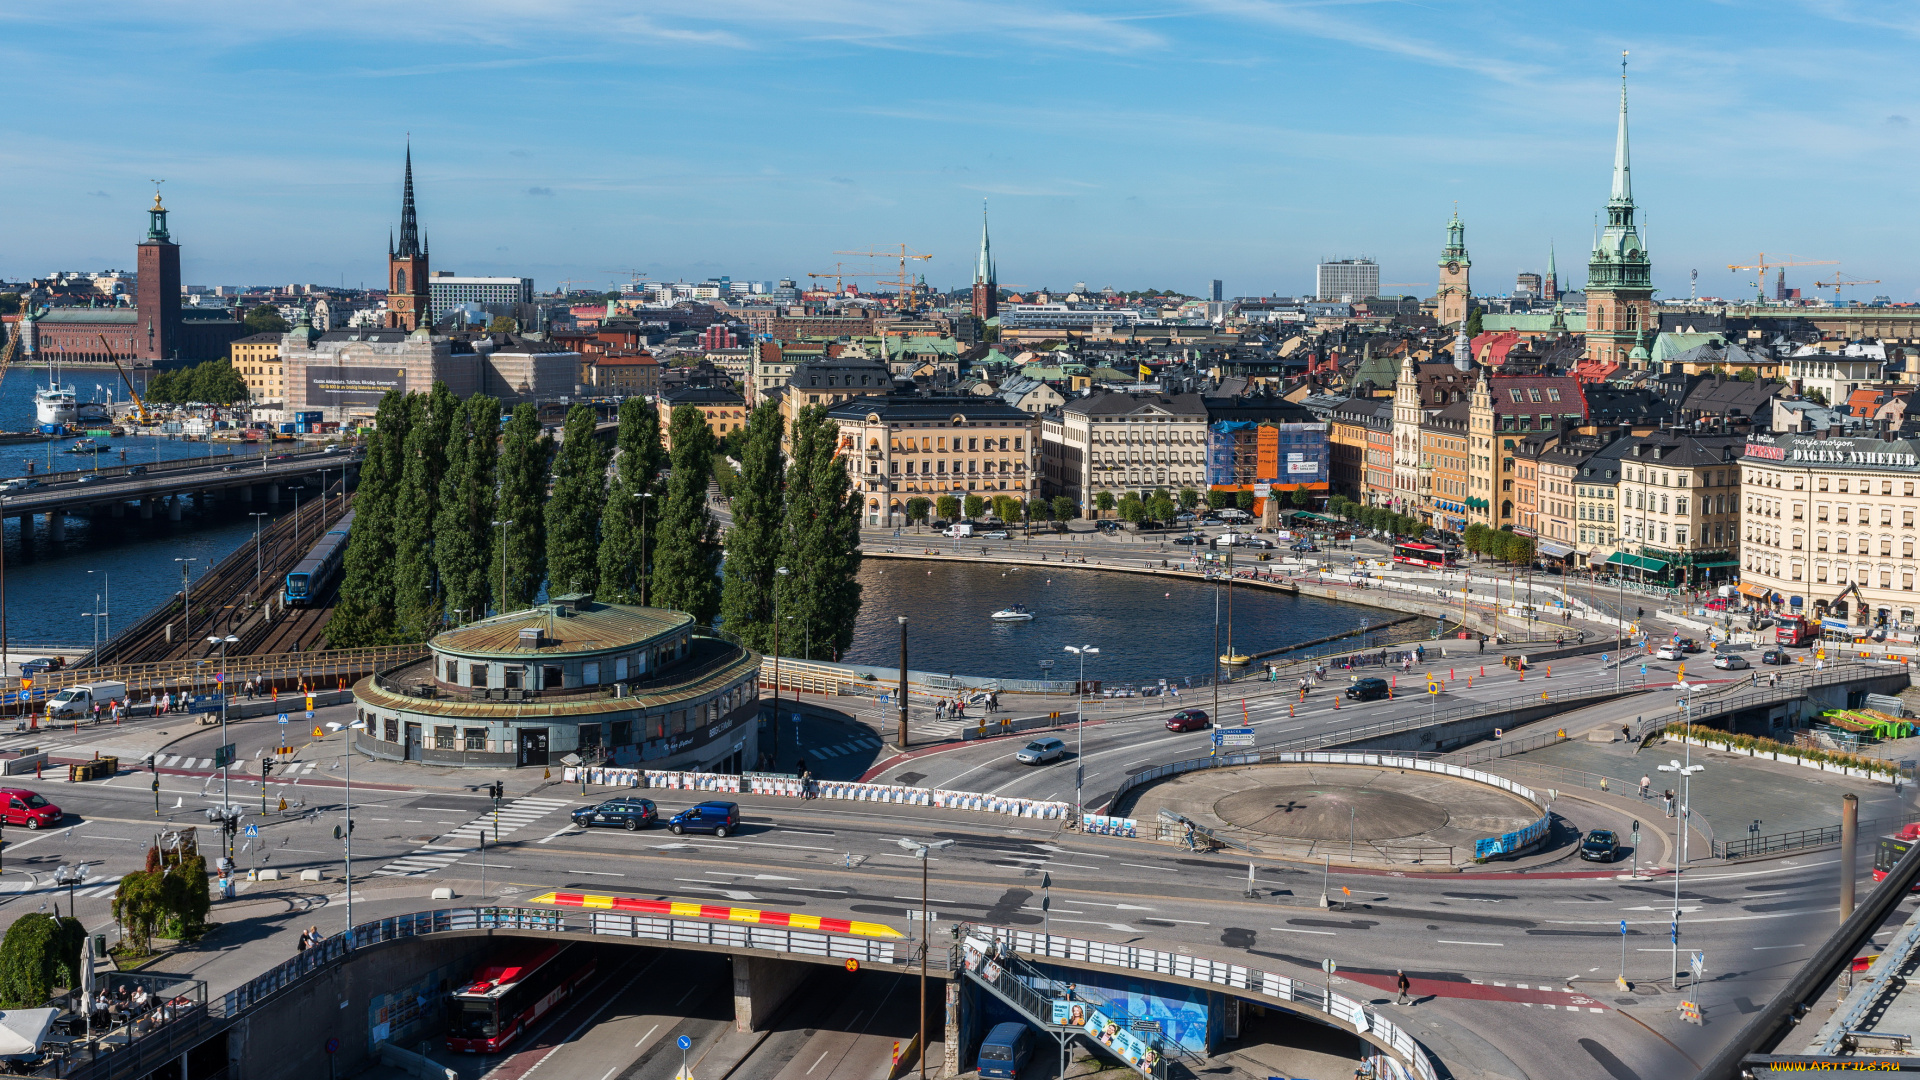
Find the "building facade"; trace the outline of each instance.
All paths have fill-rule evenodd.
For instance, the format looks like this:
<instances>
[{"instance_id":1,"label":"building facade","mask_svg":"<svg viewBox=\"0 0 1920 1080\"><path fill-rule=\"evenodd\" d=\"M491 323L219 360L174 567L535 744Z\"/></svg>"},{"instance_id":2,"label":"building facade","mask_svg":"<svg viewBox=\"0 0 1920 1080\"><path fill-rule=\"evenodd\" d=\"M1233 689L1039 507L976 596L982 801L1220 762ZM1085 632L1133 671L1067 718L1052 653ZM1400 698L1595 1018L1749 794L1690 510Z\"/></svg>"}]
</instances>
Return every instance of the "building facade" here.
<instances>
[{"instance_id":1,"label":"building facade","mask_svg":"<svg viewBox=\"0 0 1920 1080\"><path fill-rule=\"evenodd\" d=\"M279 355L283 335L276 333L259 333L236 339L229 343L229 361L246 382L251 400L255 403L284 401L286 393L284 370Z\"/></svg>"},{"instance_id":2,"label":"building facade","mask_svg":"<svg viewBox=\"0 0 1920 1080\"><path fill-rule=\"evenodd\" d=\"M1640 572L1636 575L1690 588L1728 580L1738 567L1741 482L1740 459L1745 437L1732 435L1700 435L1664 431L1645 436L1633 436L1617 447L1622 475L1616 486L1620 515L1619 550L1610 560Z\"/></svg>"},{"instance_id":3,"label":"building facade","mask_svg":"<svg viewBox=\"0 0 1920 1080\"><path fill-rule=\"evenodd\" d=\"M1315 269L1315 295L1318 300L1349 303L1378 297L1380 288L1379 265L1370 259L1357 258L1318 263Z\"/></svg>"},{"instance_id":4,"label":"building facade","mask_svg":"<svg viewBox=\"0 0 1920 1080\"><path fill-rule=\"evenodd\" d=\"M691 616L671 610L596 603L588 596L570 595L527 610L489 618L437 635L428 644L428 656L404 668L363 679L354 688L357 721L365 727L353 733L355 748L369 756L447 766L544 768L570 753L603 758L610 764L673 770L737 773L752 769L758 760L759 654L696 626Z\"/></svg>"},{"instance_id":5,"label":"building facade","mask_svg":"<svg viewBox=\"0 0 1920 1080\"><path fill-rule=\"evenodd\" d=\"M1590 361L1634 367L1646 367L1644 347L1657 329L1653 314L1650 258L1638 232L1631 184L1625 61L1623 57L1621 91L1611 192L1606 207L1607 222L1591 252L1586 290L1587 316L1584 358ZM1635 348L1643 348L1640 358L1633 357Z\"/></svg>"},{"instance_id":6,"label":"building facade","mask_svg":"<svg viewBox=\"0 0 1920 1080\"><path fill-rule=\"evenodd\" d=\"M390 238L386 327L411 331L430 324L429 261L427 247L419 237L409 147L406 153L400 233L397 247Z\"/></svg>"},{"instance_id":7,"label":"building facade","mask_svg":"<svg viewBox=\"0 0 1920 1080\"><path fill-rule=\"evenodd\" d=\"M533 279L529 277L460 276L441 271L428 279L430 322L437 323L455 308L467 303L496 313L511 315L523 305L530 305L533 300Z\"/></svg>"},{"instance_id":8,"label":"building facade","mask_svg":"<svg viewBox=\"0 0 1920 1080\"><path fill-rule=\"evenodd\" d=\"M708 429L716 439L721 439L746 426L748 412L744 396L730 389L714 386L684 386L665 390L660 395L661 412L668 413L682 406L693 406L702 413ZM661 426L663 441L667 450L671 451L671 423L663 422Z\"/></svg>"},{"instance_id":9,"label":"building facade","mask_svg":"<svg viewBox=\"0 0 1920 1080\"><path fill-rule=\"evenodd\" d=\"M839 454L865 503L864 520L868 526L905 525L907 500L917 497L978 495L987 498L1004 495L1024 501L1037 494L1038 419L989 396L941 396L881 395L855 398L832 405L827 415L839 428Z\"/></svg>"},{"instance_id":10,"label":"building facade","mask_svg":"<svg viewBox=\"0 0 1920 1080\"><path fill-rule=\"evenodd\" d=\"M1071 401L1056 414L1044 417L1041 427L1043 473L1046 493L1064 495L1073 500L1084 517L1095 517L1097 497L1104 492L1117 500L1123 493L1166 488L1202 487L1205 483L1209 416L1200 394L1164 394L1098 393Z\"/></svg>"},{"instance_id":11,"label":"building facade","mask_svg":"<svg viewBox=\"0 0 1920 1080\"><path fill-rule=\"evenodd\" d=\"M1852 640L1878 630L1912 641L1915 632L1916 526L1916 483L1920 481L1920 440L1784 434L1750 436L1740 457L1742 518L1740 548L1742 590L1784 610L1817 620L1829 637Z\"/></svg>"}]
</instances>

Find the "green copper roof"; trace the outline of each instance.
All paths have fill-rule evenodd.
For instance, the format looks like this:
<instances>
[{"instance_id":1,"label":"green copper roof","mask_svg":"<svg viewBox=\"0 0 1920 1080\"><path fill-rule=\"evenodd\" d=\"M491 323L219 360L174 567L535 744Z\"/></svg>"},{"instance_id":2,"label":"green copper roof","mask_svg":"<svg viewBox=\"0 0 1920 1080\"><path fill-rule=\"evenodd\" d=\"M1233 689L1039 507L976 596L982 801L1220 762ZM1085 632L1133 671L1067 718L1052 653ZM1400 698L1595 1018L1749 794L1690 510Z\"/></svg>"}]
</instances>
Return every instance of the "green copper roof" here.
<instances>
[{"instance_id":1,"label":"green copper roof","mask_svg":"<svg viewBox=\"0 0 1920 1080\"><path fill-rule=\"evenodd\" d=\"M1691 333L1663 332L1656 337L1650 356L1654 362L1664 363L1696 347L1707 344L1726 344L1725 338L1720 333Z\"/></svg>"},{"instance_id":2,"label":"green copper roof","mask_svg":"<svg viewBox=\"0 0 1920 1080\"><path fill-rule=\"evenodd\" d=\"M1506 314L1484 312L1482 326L1485 332L1515 331L1537 333L1547 333L1553 329L1553 315L1549 312ZM1586 314L1584 310L1564 312L1567 330L1573 334L1584 333L1586 326Z\"/></svg>"}]
</instances>

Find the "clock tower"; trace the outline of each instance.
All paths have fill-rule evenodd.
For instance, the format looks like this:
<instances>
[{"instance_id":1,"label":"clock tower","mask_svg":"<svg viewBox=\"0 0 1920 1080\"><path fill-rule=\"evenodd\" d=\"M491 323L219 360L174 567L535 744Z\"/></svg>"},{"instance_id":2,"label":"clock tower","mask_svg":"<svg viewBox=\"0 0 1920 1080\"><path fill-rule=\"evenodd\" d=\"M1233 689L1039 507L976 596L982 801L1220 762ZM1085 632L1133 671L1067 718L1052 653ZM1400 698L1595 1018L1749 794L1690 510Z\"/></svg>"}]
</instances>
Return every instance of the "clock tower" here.
<instances>
[{"instance_id":1,"label":"clock tower","mask_svg":"<svg viewBox=\"0 0 1920 1080\"><path fill-rule=\"evenodd\" d=\"M1437 296L1436 319L1441 326L1464 322L1471 308L1470 277L1471 260L1464 242L1464 229L1456 209L1448 227L1448 241L1438 261L1440 275Z\"/></svg>"},{"instance_id":2,"label":"clock tower","mask_svg":"<svg viewBox=\"0 0 1920 1080\"><path fill-rule=\"evenodd\" d=\"M1626 75L1626 59L1623 55L1615 160L1605 229L1597 234L1590 257L1587 284L1586 359L1635 369L1647 366L1644 357L1634 355L1643 333L1651 337L1659 331L1653 308L1649 253L1636 226L1636 207L1631 188Z\"/></svg>"}]
</instances>

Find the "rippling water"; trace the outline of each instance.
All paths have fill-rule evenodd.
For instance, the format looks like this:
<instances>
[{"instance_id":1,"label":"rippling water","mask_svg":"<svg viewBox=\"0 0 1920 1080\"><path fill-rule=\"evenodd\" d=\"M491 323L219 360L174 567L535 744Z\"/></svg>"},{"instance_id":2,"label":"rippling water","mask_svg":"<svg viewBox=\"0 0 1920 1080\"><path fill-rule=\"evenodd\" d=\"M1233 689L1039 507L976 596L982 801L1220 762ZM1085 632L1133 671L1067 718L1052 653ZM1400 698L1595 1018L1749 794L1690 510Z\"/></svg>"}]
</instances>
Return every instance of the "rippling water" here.
<instances>
[{"instance_id":1,"label":"rippling water","mask_svg":"<svg viewBox=\"0 0 1920 1080\"><path fill-rule=\"evenodd\" d=\"M1211 669L1214 641L1216 587L1211 584L1061 567L1021 567L867 559L860 572L865 602L846 661L894 667L898 661L898 615L908 615L910 669L1005 678L1076 678L1078 660L1065 645L1095 645L1102 651L1087 663L1087 676L1111 685L1206 675ZM1239 586L1233 595L1233 644L1243 654L1265 650L1386 620L1386 613L1303 597L1290 597ZM996 623L988 615L1016 603L1025 603L1037 616L1030 622ZM1219 607L1221 653L1226 651L1226 605L1222 595ZM1042 660L1057 661L1049 677L1039 665Z\"/></svg>"}]
</instances>

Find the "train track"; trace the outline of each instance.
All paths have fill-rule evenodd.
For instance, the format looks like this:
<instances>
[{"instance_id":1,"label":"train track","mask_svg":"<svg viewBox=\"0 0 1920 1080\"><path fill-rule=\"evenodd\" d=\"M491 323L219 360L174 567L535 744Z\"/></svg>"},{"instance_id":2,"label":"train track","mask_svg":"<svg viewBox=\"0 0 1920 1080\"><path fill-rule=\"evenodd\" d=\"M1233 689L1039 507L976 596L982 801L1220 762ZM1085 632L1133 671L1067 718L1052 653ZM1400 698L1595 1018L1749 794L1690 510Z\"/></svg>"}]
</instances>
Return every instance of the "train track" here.
<instances>
[{"instance_id":1,"label":"train track","mask_svg":"<svg viewBox=\"0 0 1920 1080\"><path fill-rule=\"evenodd\" d=\"M291 513L261 528L257 575L254 544L246 543L191 584L191 612L183 612L182 598L177 594L101 647L100 658L103 663L141 663L202 657L215 651L206 644L206 637L233 635L241 640L228 648L229 654L306 649L316 643L332 606L280 610L279 593L286 574L348 509L352 499L336 484L329 488L325 512L315 513L310 503L296 518ZM260 609L271 603L274 619L261 618ZM77 666L93 662L92 656L75 661Z\"/></svg>"}]
</instances>

